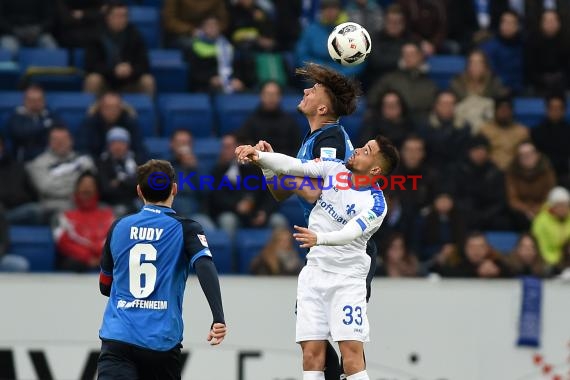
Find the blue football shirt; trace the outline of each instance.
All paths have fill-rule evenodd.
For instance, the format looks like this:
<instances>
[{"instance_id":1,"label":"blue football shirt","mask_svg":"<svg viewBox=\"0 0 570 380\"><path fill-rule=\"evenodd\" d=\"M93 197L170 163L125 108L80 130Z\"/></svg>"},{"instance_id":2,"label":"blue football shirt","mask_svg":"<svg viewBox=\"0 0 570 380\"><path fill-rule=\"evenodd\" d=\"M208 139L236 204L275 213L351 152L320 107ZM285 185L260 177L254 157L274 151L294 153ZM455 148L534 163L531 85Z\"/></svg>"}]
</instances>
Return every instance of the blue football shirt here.
<instances>
[{"instance_id":1,"label":"blue football shirt","mask_svg":"<svg viewBox=\"0 0 570 380\"><path fill-rule=\"evenodd\" d=\"M199 223L177 215L171 208L153 205L145 205L138 213L124 217L116 221L109 231L102 258L101 269L104 275L113 277L110 295L99 334L101 339L118 341L135 345L152 350L165 351L172 349L181 343L183 334L182 305L185 287L190 268L198 258L211 255L203 230Z\"/></svg>"}]
</instances>

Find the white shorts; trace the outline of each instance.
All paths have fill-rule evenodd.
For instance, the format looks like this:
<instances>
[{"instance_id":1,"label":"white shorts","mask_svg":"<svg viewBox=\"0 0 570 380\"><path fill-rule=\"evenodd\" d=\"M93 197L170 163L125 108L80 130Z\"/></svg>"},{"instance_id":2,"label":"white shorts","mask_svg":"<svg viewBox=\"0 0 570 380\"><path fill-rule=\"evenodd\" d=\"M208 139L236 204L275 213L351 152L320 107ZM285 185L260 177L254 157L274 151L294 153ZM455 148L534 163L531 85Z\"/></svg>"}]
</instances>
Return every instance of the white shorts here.
<instances>
[{"instance_id":1,"label":"white shorts","mask_svg":"<svg viewBox=\"0 0 570 380\"><path fill-rule=\"evenodd\" d=\"M345 275L324 271L315 266L307 265L302 270L298 278L297 299L296 342L319 340L328 340L330 336L334 342L351 340L365 342L369 342L369 325L367 317L366 290L366 280Z\"/></svg>"}]
</instances>

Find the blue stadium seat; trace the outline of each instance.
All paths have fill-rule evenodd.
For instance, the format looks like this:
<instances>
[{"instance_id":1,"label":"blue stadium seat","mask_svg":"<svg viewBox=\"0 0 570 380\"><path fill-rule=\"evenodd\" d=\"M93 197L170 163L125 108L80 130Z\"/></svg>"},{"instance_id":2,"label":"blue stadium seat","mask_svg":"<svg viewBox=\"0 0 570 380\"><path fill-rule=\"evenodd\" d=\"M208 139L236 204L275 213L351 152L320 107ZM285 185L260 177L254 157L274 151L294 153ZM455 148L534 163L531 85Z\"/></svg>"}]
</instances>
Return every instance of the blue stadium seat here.
<instances>
[{"instance_id":1,"label":"blue stadium seat","mask_svg":"<svg viewBox=\"0 0 570 380\"><path fill-rule=\"evenodd\" d=\"M79 69L84 70L85 66L85 49L81 48L74 48L72 52L71 57L71 61L73 66L78 68Z\"/></svg>"},{"instance_id":2,"label":"blue stadium seat","mask_svg":"<svg viewBox=\"0 0 570 380\"><path fill-rule=\"evenodd\" d=\"M219 274L224 274L234 273L234 260L233 249L229 235L225 232L221 230L211 230L206 232L207 240L215 265Z\"/></svg>"},{"instance_id":3,"label":"blue stadium seat","mask_svg":"<svg viewBox=\"0 0 570 380\"><path fill-rule=\"evenodd\" d=\"M161 36L160 21L160 12L156 7L148 6L129 6L129 19L131 24L135 25L141 34L145 41L147 48L158 48L160 45Z\"/></svg>"},{"instance_id":4,"label":"blue stadium seat","mask_svg":"<svg viewBox=\"0 0 570 380\"><path fill-rule=\"evenodd\" d=\"M170 159L170 142L168 138L160 137L145 137L144 142L145 146L151 158L158 159L166 159L166 160Z\"/></svg>"},{"instance_id":5,"label":"blue stadium seat","mask_svg":"<svg viewBox=\"0 0 570 380\"><path fill-rule=\"evenodd\" d=\"M302 99L302 93L298 94L287 94L283 95L281 105L284 111L289 113L294 116L297 121L302 135L303 137L309 130L309 126L306 117L297 111L297 107Z\"/></svg>"},{"instance_id":6,"label":"blue stadium seat","mask_svg":"<svg viewBox=\"0 0 570 380\"><path fill-rule=\"evenodd\" d=\"M0 133L4 130L7 120L12 113L15 107L23 104L23 93L16 91L4 91L0 93Z\"/></svg>"},{"instance_id":7,"label":"blue stadium seat","mask_svg":"<svg viewBox=\"0 0 570 380\"><path fill-rule=\"evenodd\" d=\"M138 118L138 123L142 137L148 137L157 136L157 117L153 101L150 96L143 94L122 94L123 100L133 107L136 110Z\"/></svg>"},{"instance_id":8,"label":"blue stadium seat","mask_svg":"<svg viewBox=\"0 0 570 380\"><path fill-rule=\"evenodd\" d=\"M360 130L362 124L362 120L366 109L365 101L362 99L358 102L356 111L352 115L348 116L341 117L340 122L345 129L349 136L355 148L356 148L356 139Z\"/></svg>"},{"instance_id":9,"label":"blue stadium seat","mask_svg":"<svg viewBox=\"0 0 570 380\"><path fill-rule=\"evenodd\" d=\"M270 239L272 233L272 229L239 229L236 233L235 240L238 257L238 272L242 274L249 274L251 262L255 256L257 256Z\"/></svg>"},{"instance_id":10,"label":"blue stadium seat","mask_svg":"<svg viewBox=\"0 0 570 380\"><path fill-rule=\"evenodd\" d=\"M13 60L13 54L9 51L4 49L0 49L0 88L5 89L16 89L20 76L20 72L18 64Z\"/></svg>"},{"instance_id":11,"label":"blue stadium seat","mask_svg":"<svg viewBox=\"0 0 570 380\"><path fill-rule=\"evenodd\" d=\"M8 252L25 257L30 262L30 270L34 272L46 272L54 270L55 260L55 246L53 241L51 229L49 227L11 226L9 231L11 244Z\"/></svg>"},{"instance_id":12,"label":"blue stadium seat","mask_svg":"<svg viewBox=\"0 0 570 380\"><path fill-rule=\"evenodd\" d=\"M219 135L222 136L225 134L230 133L240 128L244 123L247 118L255 109L259 103L259 96L252 94L230 94L228 95L218 95L215 99L215 109L218 116L219 126Z\"/></svg>"},{"instance_id":13,"label":"blue stadium seat","mask_svg":"<svg viewBox=\"0 0 570 380\"><path fill-rule=\"evenodd\" d=\"M541 98L515 98L513 102L515 120L519 122L528 127L534 127L542 121L545 115L546 109L544 100Z\"/></svg>"},{"instance_id":14,"label":"blue stadium seat","mask_svg":"<svg viewBox=\"0 0 570 380\"><path fill-rule=\"evenodd\" d=\"M485 236L492 247L497 250L504 254L509 254L514 248L519 238L519 234L515 232L507 231L486 231Z\"/></svg>"},{"instance_id":15,"label":"blue stadium seat","mask_svg":"<svg viewBox=\"0 0 570 380\"><path fill-rule=\"evenodd\" d=\"M46 90L69 91L80 91L82 86L83 78L82 74L70 67L69 52L65 49L22 48L19 52L18 57L18 62L21 75L25 75L30 68L43 68L46 70L58 70L58 72L35 73L33 77L33 82L41 84Z\"/></svg>"},{"instance_id":16,"label":"blue stadium seat","mask_svg":"<svg viewBox=\"0 0 570 380\"><path fill-rule=\"evenodd\" d=\"M21 48L18 54L18 61L22 71L25 71L29 66L50 67L67 67L69 63L69 52L65 49L53 49L31 48Z\"/></svg>"},{"instance_id":17,"label":"blue stadium seat","mask_svg":"<svg viewBox=\"0 0 570 380\"><path fill-rule=\"evenodd\" d=\"M158 100L159 111L162 125L162 136L169 136L177 129L186 129L192 132L195 137L211 137L213 134L213 112L208 94L198 93L194 94L163 94L159 95Z\"/></svg>"},{"instance_id":18,"label":"blue stadium seat","mask_svg":"<svg viewBox=\"0 0 570 380\"><path fill-rule=\"evenodd\" d=\"M428 74L432 80L434 80L440 89L447 89L453 76L463 71L466 64L466 60L464 56L448 55L437 55L431 56L428 60L429 68L430 68Z\"/></svg>"},{"instance_id":19,"label":"blue stadium seat","mask_svg":"<svg viewBox=\"0 0 570 380\"><path fill-rule=\"evenodd\" d=\"M215 138L194 138L194 153L195 153L199 163L199 170L200 174L211 174L212 170L216 163L218 159L220 153L221 145L221 139L213 137Z\"/></svg>"},{"instance_id":20,"label":"blue stadium seat","mask_svg":"<svg viewBox=\"0 0 570 380\"><path fill-rule=\"evenodd\" d=\"M95 102L95 95L80 92L74 93L66 92L56 93L52 92L47 94L47 101L50 107L64 122L71 132L73 136L77 139L80 127L86 116L87 109Z\"/></svg>"},{"instance_id":21,"label":"blue stadium seat","mask_svg":"<svg viewBox=\"0 0 570 380\"><path fill-rule=\"evenodd\" d=\"M151 72L155 79L156 80L158 92L183 92L187 91L188 75L188 68L183 59L182 52L179 50L173 50L155 49L149 51L149 56Z\"/></svg>"},{"instance_id":22,"label":"blue stadium seat","mask_svg":"<svg viewBox=\"0 0 570 380\"><path fill-rule=\"evenodd\" d=\"M306 226L306 224L303 213L303 209L300 204L299 200L297 196L293 195L284 201L279 204L279 212L286 217L291 227L294 225L302 226Z\"/></svg>"},{"instance_id":23,"label":"blue stadium seat","mask_svg":"<svg viewBox=\"0 0 570 380\"><path fill-rule=\"evenodd\" d=\"M13 61L14 56L13 56L12 52L6 49L4 49L0 48L0 62L2 62Z\"/></svg>"}]
</instances>

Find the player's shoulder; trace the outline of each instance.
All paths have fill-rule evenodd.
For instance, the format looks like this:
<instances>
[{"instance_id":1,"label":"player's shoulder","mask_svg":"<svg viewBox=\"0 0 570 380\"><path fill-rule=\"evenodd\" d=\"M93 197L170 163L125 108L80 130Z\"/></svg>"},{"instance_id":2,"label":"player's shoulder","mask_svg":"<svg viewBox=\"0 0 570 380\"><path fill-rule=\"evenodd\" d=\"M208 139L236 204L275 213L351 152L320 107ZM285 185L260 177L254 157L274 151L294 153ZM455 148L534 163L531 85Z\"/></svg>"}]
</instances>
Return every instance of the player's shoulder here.
<instances>
[{"instance_id":1,"label":"player's shoulder","mask_svg":"<svg viewBox=\"0 0 570 380\"><path fill-rule=\"evenodd\" d=\"M180 224L184 230L190 232L199 233L203 231L203 228L200 223L186 216L181 215L173 212L166 212L165 215L172 218Z\"/></svg>"},{"instance_id":2,"label":"player's shoulder","mask_svg":"<svg viewBox=\"0 0 570 380\"><path fill-rule=\"evenodd\" d=\"M114 231L115 229L120 228L127 226L130 226L134 220L133 220L137 214L138 213L130 213L119 217L114 220L109 229L110 232Z\"/></svg>"},{"instance_id":3,"label":"player's shoulder","mask_svg":"<svg viewBox=\"0 0 570 380\"><path fill-rule=\"evenodd\" d=\"M377 188L371 187L370 192L373 202L371 209L377 216L381 216L387 212L387 203L384 194L382 190Z\"/></svg>"}]
</instances>

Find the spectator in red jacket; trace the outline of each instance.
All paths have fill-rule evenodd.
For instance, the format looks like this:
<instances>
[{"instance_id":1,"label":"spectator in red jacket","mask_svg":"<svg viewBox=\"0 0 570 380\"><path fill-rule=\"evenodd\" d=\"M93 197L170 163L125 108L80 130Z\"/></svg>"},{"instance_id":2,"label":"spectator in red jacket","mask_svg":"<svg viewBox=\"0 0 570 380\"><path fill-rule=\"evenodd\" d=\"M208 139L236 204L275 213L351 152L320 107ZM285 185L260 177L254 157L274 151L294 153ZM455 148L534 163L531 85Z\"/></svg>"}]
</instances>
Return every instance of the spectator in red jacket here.
<instances>
[{"instance_id":1,"label":"spectator in red jacket","mask_svg":"<svg viewBox=\"0 0 570 380\"><path fill-rule=\"evenodd\" d=\"M75 208L64 212L58 217L53 228L53 235L59 255L59 269L80 272L95 270L99 267L101 254L108 230L113 222L114 216L111 209L107 207L102 207L99 203L99 192L96 177L89 171L80 176L77 182L74 194Z\"/></svg>"}]
</instances>

